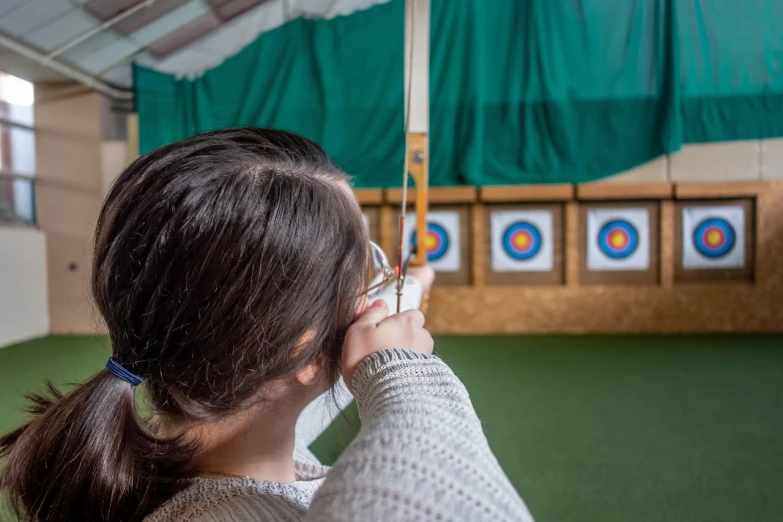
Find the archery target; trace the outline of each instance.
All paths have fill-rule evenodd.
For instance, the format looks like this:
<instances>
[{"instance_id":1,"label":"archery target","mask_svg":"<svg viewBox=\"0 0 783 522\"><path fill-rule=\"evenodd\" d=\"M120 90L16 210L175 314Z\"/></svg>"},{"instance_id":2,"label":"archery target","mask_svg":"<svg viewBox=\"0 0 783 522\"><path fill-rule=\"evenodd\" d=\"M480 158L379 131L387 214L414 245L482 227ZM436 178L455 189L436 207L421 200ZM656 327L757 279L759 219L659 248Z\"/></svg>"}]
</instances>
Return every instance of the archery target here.
<instances>
[{"instance_id":1,"label":"archery target","mask_svg":"<svg viewBox=\"0 0 783 522\"><path fill-rule=\"evenodd\" d=\"M497 272L551 271L554 267L553 223L552 211L547 210L499 210L491 213L491 257L492 269Z\"/></svg>"},{"instance_id":2,"label":"archery target","mask_svg":"<svg viewBox=\"0 0 783 522\"><path fill-rule=\"evenodd\" d=\"M683 268L690 269L743 268L745 264L745 220L744 209L740 206L719 206L711 207L696 206L683 208L682 222L683 256Z\"/></svg>"},{"instance_id":3,"label":"archery target","mask_svg":"<svg viewBox=\"0 0 783 522\"><path fill-rule=\"evenodd\" d=\"M599 231L598 238L598 247L601 252L608 257L614 259L625 259L631 256L635 252L639 245L639 235L638 231L634 225L625 219L615 219L605 223Z\"/></svg>"},{"instance_id":4,"label":"archery target","mask_svg":"<svg viewBox=\"0 0 783 522\"><path fill-rule=\"evenodd\" d=\"M641 271L649 269L650 263L649 211L644 208L597 208L587 210L587 266L590 271Z\"/></svg>"},{"instance_id":5,"label":"archery target","mask_svg":"<svg viewBox=\"0 0 783 522\"><path fill-rule=\"evenodd\" d=\"M427 235L421 244L427 249L429 265L437 272L456 272L460 270L461 262L461 255L460 224L459 213L455 211L444 210L427 212L428 226ZM403 255L407 257L413 245L417 243L416 230L416 213L407 213L405 221L405 238Z\"/></svg>"}]
</instances>

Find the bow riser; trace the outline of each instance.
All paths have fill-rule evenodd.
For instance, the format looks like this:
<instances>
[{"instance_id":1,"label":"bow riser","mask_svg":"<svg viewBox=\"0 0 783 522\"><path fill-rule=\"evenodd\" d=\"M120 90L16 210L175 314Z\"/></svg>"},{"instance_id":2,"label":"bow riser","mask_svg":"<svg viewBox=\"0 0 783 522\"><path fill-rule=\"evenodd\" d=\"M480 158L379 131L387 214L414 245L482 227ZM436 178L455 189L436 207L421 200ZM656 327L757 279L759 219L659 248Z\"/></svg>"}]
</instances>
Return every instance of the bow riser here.
<instances>
[{"instance_id":1,"label":"bow riser","mask_svg":"<svg viewBox=\"0 0 783 522\"><path fill-rule=\"evenodd\" d=\"M427 233L428 191L429 186L428 179L428 137L426 133L409 133L407 138L408 142L408 161L410 177L414 180L415 188L416 234L417 241L415 257L411 261L412 266L423 266L427 264L427 249L425 244Z\"/></svg>"}]
</instances>

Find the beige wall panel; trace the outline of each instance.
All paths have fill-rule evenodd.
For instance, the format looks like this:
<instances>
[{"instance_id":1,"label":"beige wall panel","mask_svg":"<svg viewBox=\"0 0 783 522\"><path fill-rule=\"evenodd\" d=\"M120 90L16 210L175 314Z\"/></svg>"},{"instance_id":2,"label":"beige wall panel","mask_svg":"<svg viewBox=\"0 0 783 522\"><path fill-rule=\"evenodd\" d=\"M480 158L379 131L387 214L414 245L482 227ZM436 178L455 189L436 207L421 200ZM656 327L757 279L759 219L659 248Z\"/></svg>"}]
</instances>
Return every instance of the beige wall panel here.
<instances>
[{"instance_id":1,"label":"beige wall panel","mask_svg":"<svg viewBox=\"0 0 783 522\"><path fill-rule=\"evenodd\" d=\"M760 159L761 153L759 140L750 141L740 141L684 145L681 151L670 156L670 171L671 181L677 182L686 181L720 181L743 180L758 180L760 176Z\"/></svg>"},{"instance_id":2,"label":"beige wall panel","mask_svg":"<svg viewBox=\"0 0 783 522\"><path fill-rule=\"evenodd\" d=\"M669 158L666 154L637 167L610 177L602 178L598 183L626 183L649 182L664 182L668 181Z\"/></svg>"},{"instance_id":3,"label":"beige wall panel","mask_svg":"<svg viewBox=\"0 0 783 522\"><path fill-rule=\"evenodd\" d=\"M761 179L765 180L778 179L783 179L783 138L761 140Z\"/></svg>"},{"instance_id":4,"label":"beige wall panel","mask_svg":"<svg viewBox=\"0 0 783 522\"><path fill-rule=\"evenodd\" d=\"M127 115L126 123L127 125L127 151L126 155L128 164L136 160L139 156L139 121L137 113L132 113Z\"/></svg>"},{"instance_id":5,"label":"beige wall panel","mask_svg":"<svg viewBox=\"0 0 783 522\"><path fill-rule=\"evenodd\" d=\"M57 133L72 138L79 138L88 140L99 141L101 136L100 117L100 95L88 88L78 84L67 83L63 84L35 84L35 126L39 133Z\"/></svg>"},{"instance_id":6,"label":"beige wall panel","mask_svg":"<svg viewBox=\"0 0 783 522\"><path fill-rule=\"evenodd\" d=\"M55 335L72 334L102 334L106 332L105 327L102 322L99 315L94 309L91 303L85 300L75 304L71 302L61 302L50 300L50 323L51 333Z\"/></svg>"},{"instance_id":7,"label":"beige wall panel","mask_svg":"<svg viewBox=\"0 0 783 522\"><path fill-rule=\"evenodd\" d=\"M90 292L90 280L92 245L91 230L81 236L51 232L47 234L49 305L51 332L55 334L86 334L101 333L105 331L99 316L94 307ZM75 265L72 270L71 264Z\"/></svg>"},{"instance_id":8,"label":"beige wall panel","mask_svg":"<svg viewBox=\"0 0 783 522\"><path fill-rule=\"evenodd\" d=\"M61 134L39 131L36 135L36 157L38 176L42 181L54 183L65 186L99 192L102 188L101 163L101 145L99 140L87 140L76 137L69 137Z\"/></svg>"},{"instance_id":9,"label":"beige wall panel","mask_svg":"<svg viewBox=\"0 0 783 522\"><path fill-rule=\"evenodd\" d=\"M102 199L100 194L59 188L55 186L40 184L36 190L36 197L39 221L40 226L48 232L57 232L75 235L91 234L97 220Z\"/></svg>"},{"instance_id":10,"label":"beige wall panel","mask_svg":"<svg viewBox=\"0 0 783 522\"><path fill-rule=\"evenodd\" d=\"M105 196L114 181L128 164L127 157L127 143L124 141L105 141L101 143L101 161L102 183L102 194Z\"/></svg>"},{"instance_id":11,"label":"beige wall panel","mask_svg":"<svg viewBox=\"0 0 783 522\"><path fill-rule=\"evenodd\" d=\"M89 295L89 275L93 233L102 201L105 178L125 161L124 143L113 143L104 150L101 141L101 96L79 84L36 85L36 154L39 181L36 190L39 227L47 234L47 275L49 290L49 313L52 333L95 333L100 326Z\"/></svg>"},{"instance_id":12,"label":"beige wall panel","mask_svg":"<svg viewBox=\"0 0 783 522\"><path fill-rule=\"evenodd\" d=\"M90 291L90 270L92 259L92 241L91 232L82 236L49 232L47 236L49 295L49 320L53 334L84 334L103 333L105 329L94 306ZM76 266L71 270L71 263Z\"/></svg>"},{"instance_id":13,"label":"beige wall panel","mask_svg":"<svg viewBox=\"0 0 783 522\"><path fill-rule=\"evenodd\" d=\"M46 237L48 258L47 269L49 284L49 296L53 301L77 303L89 295L89 279L92 249L91 238L83 236L52 232L49 232ZM75 268L71 268L72 263Z\"/></svg>"}]
</instances>

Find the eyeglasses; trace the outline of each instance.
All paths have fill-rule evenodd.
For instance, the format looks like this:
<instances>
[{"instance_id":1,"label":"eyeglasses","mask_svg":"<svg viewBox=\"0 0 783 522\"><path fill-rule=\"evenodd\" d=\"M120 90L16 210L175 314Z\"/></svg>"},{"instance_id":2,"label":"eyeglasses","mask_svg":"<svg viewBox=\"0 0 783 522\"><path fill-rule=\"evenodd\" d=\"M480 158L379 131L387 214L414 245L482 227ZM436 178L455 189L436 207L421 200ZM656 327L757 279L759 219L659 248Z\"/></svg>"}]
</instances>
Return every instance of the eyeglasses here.
<instances>
[{"instance_id":1,"label":"eyeglasses","mask_svg":"<svg viewBox=\"0 0 783 522\"><path fill-rule=\"evenodd\" d=\"M397 272L390 264L387 256L380 246L370 240L371 270L370 284L366 290L366 294L369 298L375 295L397 278Z\"/></svg>"}]
</instances>

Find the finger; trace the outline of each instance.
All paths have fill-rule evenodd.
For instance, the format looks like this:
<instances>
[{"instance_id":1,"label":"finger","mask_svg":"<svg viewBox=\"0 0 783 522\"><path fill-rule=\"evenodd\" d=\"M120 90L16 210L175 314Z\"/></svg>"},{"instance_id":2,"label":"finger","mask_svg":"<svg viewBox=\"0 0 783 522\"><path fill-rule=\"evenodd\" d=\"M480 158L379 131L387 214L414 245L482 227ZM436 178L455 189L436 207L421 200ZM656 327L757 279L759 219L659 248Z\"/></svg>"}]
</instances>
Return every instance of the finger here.
<instances>
[{"instance_id":1,"label":"finger","mask_svg":"<svg viewBox=\"0 0 783 522\"><path fill-rule=\"evenodd\" d=\"M417 309L409 310L401 313L395 316L402 320L409 320L419 327L423 327L425 323L425 318L423 313Z\"/></svg>"},{"instance_id":2,"label":"finger","mask_svg":"<svg viewBox=\"0 0 783 522\"><path fill-rule=\"evenodd\" d=\"M356 324L375 327L388 316L388 307L384 300L377 300L367 307L354 324Z\"/></svg>"}]
</instances>

